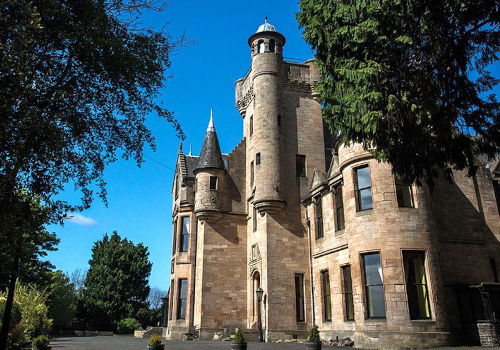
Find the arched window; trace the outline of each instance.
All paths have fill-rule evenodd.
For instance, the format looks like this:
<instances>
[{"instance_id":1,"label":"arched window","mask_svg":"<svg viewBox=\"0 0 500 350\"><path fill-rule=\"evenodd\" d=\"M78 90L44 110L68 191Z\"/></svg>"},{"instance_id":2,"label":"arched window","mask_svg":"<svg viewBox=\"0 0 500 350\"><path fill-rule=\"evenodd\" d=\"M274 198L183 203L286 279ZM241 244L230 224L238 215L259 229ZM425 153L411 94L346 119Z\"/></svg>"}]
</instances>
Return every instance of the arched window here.
<instances>
[{"instance_id":1,"label":"arched window","mask_svg":"<svg viewBox=\"0 0 500 350\"><path fill-rule=\"evenodd\" d=\"M269 42L269 51L271 52L275 52L275 42L272 38Z\"/></svg>"},{"instance_id":2,"label":"arched window","mask_svg":"<svg viewBox=\"0 0 500 350\"><path fill-rule=\"evenodd\" d=\"M252 315L255 321L256 317L257 319L258 309L258 302L256 294L256 290L260 287L260 273L256 271L253 275L252 282L253 286L252 295L253 302Z\"/></svg>"},{"instance_id":3,"label":"arched window","mask_svg":"<svg viewBox=\"0 0 500 350\"><path fill-rule=\"evenodd\" d=\"M265 45L263 40L260 40L258 43L258 53L264 53L265 49Z\"/></svg>"}]
</instances>

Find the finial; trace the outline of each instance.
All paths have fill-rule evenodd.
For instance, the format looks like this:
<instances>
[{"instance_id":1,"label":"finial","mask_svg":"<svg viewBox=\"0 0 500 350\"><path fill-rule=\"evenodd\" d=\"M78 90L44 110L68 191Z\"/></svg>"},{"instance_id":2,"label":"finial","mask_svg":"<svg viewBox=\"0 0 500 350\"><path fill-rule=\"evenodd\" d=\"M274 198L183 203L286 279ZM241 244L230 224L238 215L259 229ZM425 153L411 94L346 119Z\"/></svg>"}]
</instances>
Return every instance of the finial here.
<instances>
[{"instance_id":1,"label":"finial","mask_svg":"<svg viewBox=\"0 0 500 350\"><path fill-rule=\"evenodd\" d=\"M211 131L215 131L215 129L213 119L213 111L211 108L211 112L209 124L207 130L207 132Z\"/></svg>"},{"instance_id":2,"label":"finial","mask_svg":"<svg viewBox=\"0 0 500 350\"><path fill-rule=\"evenodd\" d=\"M266 15L265 19L265 23L268 23L268 20Z\"/></svg>"},{"instance_id":3,"label":"finial","mask_svg":"<svg viewBox=\"0 0 500 350\"><path fill-rule=\"evenodd\" d=\"M183 146L182 140L179 145L179 150L183 151L182 150L182 144Z\"/></svg>"},{"instance_id":4,"label":"finial","mask_svg":"<svg viewBox=\"0 0 500 350\"><path fill-rule=\"evenodd\" d=\"M192 156L192 145L190 145L189 152L189 156Z\"/></svg>"}]
</instances>

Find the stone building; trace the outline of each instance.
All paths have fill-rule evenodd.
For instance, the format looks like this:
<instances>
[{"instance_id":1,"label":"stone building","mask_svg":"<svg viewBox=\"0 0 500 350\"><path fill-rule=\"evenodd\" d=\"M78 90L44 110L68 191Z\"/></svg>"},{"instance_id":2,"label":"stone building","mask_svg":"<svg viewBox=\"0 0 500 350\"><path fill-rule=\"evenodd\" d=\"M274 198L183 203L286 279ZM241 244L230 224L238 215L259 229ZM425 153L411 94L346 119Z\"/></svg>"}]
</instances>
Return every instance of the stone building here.
<instances>
[{"instance_id":1,"label":"stone building","mask_svg":"<svg viewBox=\"0 0 500 350\"><path fill-rule=\"evenodd\" d=\"M434 190L405 183L394 177L390 165L378 162L358 144L344 145L324 131L321 110L313 88L320 80L313 61L297 63L283 61L285 37L266 21L249 39L252 65L246 76L236 82L236 105L243 119L243 139L227 156L221 153L215 127L211 117L200 156L186 155L179 149L173 186L173 243L168 321L163 336L178 339L193 333L203 339L212 339L217 331L228 335L241 326L250 340L257 335L258 311L260 306L265 340L304 338L312 323L317 324L324 339L352 337L357 347L384 348L437 346L451 343L498 344L500 309L500 285L498 281L500 258L500 161L483 163L475 177L468 177L462 172L455 173L453 184L439 180ZM264 291L262 302L258 303L255 292L260 286Z\"/></svg>"}]
</instances>

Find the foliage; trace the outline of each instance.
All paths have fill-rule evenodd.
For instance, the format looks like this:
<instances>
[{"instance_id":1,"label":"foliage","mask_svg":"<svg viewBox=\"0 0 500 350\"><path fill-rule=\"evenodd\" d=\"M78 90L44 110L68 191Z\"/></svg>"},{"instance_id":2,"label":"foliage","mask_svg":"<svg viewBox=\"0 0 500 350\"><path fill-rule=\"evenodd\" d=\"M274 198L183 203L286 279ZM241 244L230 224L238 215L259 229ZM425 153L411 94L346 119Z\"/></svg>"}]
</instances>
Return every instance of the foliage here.
<instances>
[{"instance_id":1,"label":"foliage","mask_svg":"<svg viewBox=\"0 0 500 350\"><path fill-rule=\"evenodd\" d=\"M78 268L70 275L70 282L73 284L75 293L76 295L81 296L83 292L85 280L86 279L87 271L86 269Z\"/></svg>"},{"instance_id":2,"label":"foliage","mask_svg":"<svg viewBox=\"0 0 500 350\"><path fill-rule=\"evenodd\" d=\"M245 340L244 335L240 328L238 326L235 330L235 334L233 339L233 343L245 343Z\"/></svg>"},{"instance_id":3,"label":"foliage","mask_svg":"<svg viewBox=\"0 0 500 350\"><path fill-rule=\"evenodd\" d=\"M89 326L97 330L115 330L119 321L128 317L133 317L142 308L146 307L146 299L149 292L148 279L152 266L148 259L149 253L147 248L140 243L136 245L132 242L121 238L116 231L109 238L106 233L102 240L95 242L92 251L92 257L89 263L90 267L88 271L82 301L85 318Z\"/></svg>"},{"instance_id":4,"label":"foliage","mask_svg":"<svg viewBox=\"0 0 500 350\"><path fill-rule=\"evenodd\" d=\"M34 349L36 349L43 350L48 349L48 344L49 346L50 341L48 337L44 335L41 335L33 339L32 345Z\"/></svg>"},{"instance_id":5,"label":"foliage","mask_svg":"<svg viewBox=\"0 0 500 350\"><path fill-rule=\"evenodd\" d=\"M308 337L308 341L313 342L321 342L320 335L317 324L316 326L315 324L309 331Z\"/></svg>"},{"instance_id":6,"label":"foliage","mask_svg":"<svg viewBox=\"0 0 500 350\"><path fill-rule=\"evenodd\" d=\"M48 289L48 298L47 303L49 316L53 321L54 328L58 328L58 329L70 327L76 316L77 294L76 296L74 285L71 283L69 278L60 270L56 270L51 273L51 283Z\"/></svg>"},{"instance_id":7,"label":"foliage","mask_svg":"<svg viewBox=\"0 0 500 350\"><path fill-rule=\"evenodd\" d=\"M157 326L160 321L161 323L161 309L159 309L153 310L146 307L142 307L142 308L138 310L135 316L139 323L145 328L148 326Z\"/></svg>"},{"instance_id":8,"label":"foliage","mask_svg":"<svg viewBox=\"0 0 500 350\"><path fill-rule=\"evenodd\" d=\"M20 341L27 341L39 335L48 335L52 324L52 320L48 318L48 309L46 305L47 296L44 290L40 290L32 285L24 285L18 281L15 293L15 304L16 306L12 309L15 310L18 306L20 314L20 319L16 328L20 336ZM5 298L6 293L0 294L0 298ZM16 315L16 311L13 310L13 315Z\"/></svg>"},{"instance_id":9,"label":"foliage","mask_svg":"<svg viewBox=\"0 0 500 350\"><path fill-rule=\"evenodd\" d=\"M21 314L19 304L17 301L14 301L12 311L9 327L9 330L12 330L21 320ZM3 315L5 310L6 298L2 296L0 296L0 315ZM1 325L1 321L0 319L0 323Z\"/></svg>"},{"instance_id":10,"label":"foliage","mask_svg":"<svg viewBox=\"0 0 500 350\"><path fill-rule=\"evenodd\" d=\"M156 346L161 345L162 341L162 338L158 335L154 335L150 337L149 341L149 345L154 346Z\"/></svg>"},{"instance_id":11,"label":"foliage","mask_svg":"<svg viewBox=\"0 0 500 350\"><path fill-rule=\"evenodd\" d=\"M149 303L150 309L157 310L155 309L160 309L162 304L162 298L166 296L167 296L167 292L157 287L152 287L148 296L147 301Z\"/></svg>"},{"instance_id":12,"label":"foliage","mask_svg":"<svg viewBox=\"0 0 500 350\"><path fill-rule=\"evenodd\" d=\"M500 129L499 104L495 96L489 93L499 81L488 72L488 66L497 63L500 44L500 2L491 0L464 1L426 0L412 1L390 0L381 1L347 0L300 0L301 12L297 14L298 22L304 29L304 37L316 52L317 64L322 80L317 88L323 108L323 115L333 131L340 134L344 142L359 142L372 151L377 159L390 162L395 172L408 181L425 179L431 184L437 168L445 168L445 175L450 178L452 169L468 169L470 175L475 172L477 155L485 154L491 158L500 150Z\"/></svg>"},{"instance_id":13,"label":"foliage","mask_svg":"<svg viewBox=\"0 0 500 350\"><path fill-rule=\"evenodd\" d=\"M117 332L121 334L129 334L134 332L134 330L139 328L140 327L140 323L134 318L125 318L118 323L117 328Z\"/></svg>"}]
</instances>

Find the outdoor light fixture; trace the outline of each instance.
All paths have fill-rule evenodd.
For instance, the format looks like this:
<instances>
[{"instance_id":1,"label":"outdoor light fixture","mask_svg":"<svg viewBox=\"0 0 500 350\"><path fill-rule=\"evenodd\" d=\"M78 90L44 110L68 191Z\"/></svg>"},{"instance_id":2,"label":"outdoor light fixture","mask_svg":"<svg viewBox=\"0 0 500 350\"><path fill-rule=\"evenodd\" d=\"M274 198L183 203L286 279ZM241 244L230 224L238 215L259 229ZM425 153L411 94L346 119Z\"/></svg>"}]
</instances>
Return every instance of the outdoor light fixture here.
<instances>
[{"instance_id":1,"label":"outdoor light fixture","mask_svg":"<svg viewBox=\"0 0 500 350\"><path fill-rule=\"evenodd\" d=\"M260 342L264 342L262 330L261 313L261 306L260 306L262 299L263 293L264 293L263 289L259 287L260 288L257 288L256 292L258 303L258 341Z\"/></svg>"}]
</instances>

